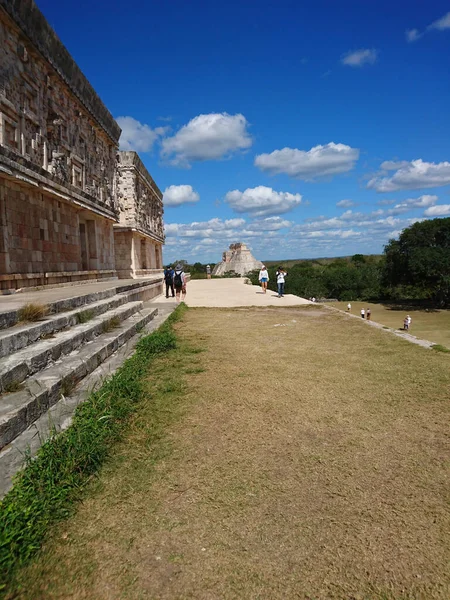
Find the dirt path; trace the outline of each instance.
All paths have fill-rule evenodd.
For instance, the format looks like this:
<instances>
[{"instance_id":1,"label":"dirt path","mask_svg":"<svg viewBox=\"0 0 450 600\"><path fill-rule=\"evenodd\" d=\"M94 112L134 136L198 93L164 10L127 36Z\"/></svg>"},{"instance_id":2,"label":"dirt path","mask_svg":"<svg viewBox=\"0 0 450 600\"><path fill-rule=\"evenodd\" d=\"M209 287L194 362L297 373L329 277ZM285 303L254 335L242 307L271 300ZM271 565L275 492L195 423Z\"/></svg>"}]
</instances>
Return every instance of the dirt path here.
<instances>
[{"instance_id":1,"label":"dirt path","mask_svg":"<svg viewBox=\"0 0 450 600\"><path fill-rule=\"evenodd\" d=\"M413 346L333 312L309 307L285 309L190 310L178 331L185 344L207 350L195 355L196 368L179 353L154 373L155 382L168 368L188 385L166 384L177 401L178 420L168 419L163 437L145 435L145 409L90 497L45 550L39 563L23 574L24 598L118 600L327 599L446 599L450 596L448 528L448 408L450 373L448 356Z\"/></svg>"}]
</instances>

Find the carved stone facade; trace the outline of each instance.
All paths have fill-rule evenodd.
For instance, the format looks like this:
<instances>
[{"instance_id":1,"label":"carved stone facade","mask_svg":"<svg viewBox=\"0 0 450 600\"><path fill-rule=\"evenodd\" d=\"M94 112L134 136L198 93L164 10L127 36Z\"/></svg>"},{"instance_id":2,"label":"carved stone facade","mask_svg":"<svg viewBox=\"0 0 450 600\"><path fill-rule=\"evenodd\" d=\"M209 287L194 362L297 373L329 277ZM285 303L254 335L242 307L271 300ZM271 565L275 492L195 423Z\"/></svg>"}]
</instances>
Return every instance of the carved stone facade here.
<instances>
[{"instance_id":1,"label":"carved stone facade","mask_svg":"<svg viewBox=\"0 0 450 600\"><path fill-rule=\"evenodd\" d=\"M35 4L34 0L0 0L0 290L117 276L115 261L119 258L119 276L125 276L122 259L125 240L131 236L133 249L130 254L133 276L150 272L162 265L161 248L164 239L163 234L161 193L135 153L120 153L117 164L117 153L120 128ZM122 184L122 177L128 178L133 190L129 196ZM113 225L121 223L116 232L118 248L115 252ZM120 214L119 200L124 213Z\"/></svg>"},{"instance_id":2,"label":"carved stone facade","mask_svg":"<svg viewBox=\"0 0 450 600\"><path fill-rule=\"evenodd\" d=\"M162 270L162 247L164 240L162 194L140 159L136 152L122 151L118 153L117 162L116 191L119 203L120 217L119 224L114 225L116 267L119 277L135 277L149 275Z\"/></svg>"},{"instance_id":3,"label":"carved stone facade","mask_svg":"<svg viewBox=\"0 0 450 600\"><path fill-rule=\"evenodd\" d=\"M241 275L245 275L251 271L261 268L262 263L254 258L246 244L241 243L230 244L228 251L223 252L222 261L214 267L213 274L219 276L227 272L233 271Z\"/></svg>"}]
</instances>

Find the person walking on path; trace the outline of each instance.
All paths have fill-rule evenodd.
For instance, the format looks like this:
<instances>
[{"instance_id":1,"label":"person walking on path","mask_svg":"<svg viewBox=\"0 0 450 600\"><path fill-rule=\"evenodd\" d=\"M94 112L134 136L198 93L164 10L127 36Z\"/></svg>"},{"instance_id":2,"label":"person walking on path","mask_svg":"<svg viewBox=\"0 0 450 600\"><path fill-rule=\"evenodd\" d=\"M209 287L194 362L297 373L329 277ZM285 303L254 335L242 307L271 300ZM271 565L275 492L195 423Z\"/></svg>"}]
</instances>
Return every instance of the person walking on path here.
<instances>
[{"instance_id":1,"label":"person walking on path","mask_svg":"<svg viewBox=\"0 0 450 600\"><path fill-rule=\"evenodd\" d=\"M267 284L269 280L269 275L265 265L262 265L261 269L259 273L259 281L264 294L267 290Z\"/></svg>"},{"instance_id":2,"label":"person walking on path","mask_svg":"<svg viewBox=\"0 0 450 600\"><path fill-rule=\"evenodd\" d=\"M347 306L347 311L350 312L351 310L351 303L348 303Z\"/></svg>"},{"instance_id":3,"label":"person walking on path","mask_svg":"<svg viewBox=\"0 0 450 600\"><path fill-rule=\"evenodd\" d=\"M186 276L184 272L181 264L177 264L174 273L173 280L173 284L175 289L176 297L177 302L183 301L186 295Z\"/></svg>"},{"instance_id":4,"label":"person walking on path","mask_svg":"<svg viewBox=\"0 0 450 600\"><path fill-rule=\"evenodd\" d=\"M174 291L174 285L173 280L174 276L174 272L171 266L169 264L164 271L164 276L166 288L166 298L169 298L169 289L171 292L171 296L173 297L175 296Z\"/></svg>"},{"instance_id":5,"label":"person walking on path","mask_svg":"<svg viewBox=\"0 0 450 600\"><path fill-rule=\"evenodd\" d=\"M371 309L369 308L367 308L366 313L366 318L367 320L371 320Z\"/></svg>"},{"instance_id":6,"label":"person walking on path","mask_svg":"<svg viewBox=\"0 0 450 600\"><path fill-rule=\"evenodd\" d=\"M363 308L361 308L360 315L361 313L361 318L363 318L364 320L365 316L365 309Z\"/></svg>"},{"instance_id":7,"label":"person walking on path","mask_svg":"<svg viewBox=\"0 0 450 600\"><path fill-rule=\"evenodd\" d=\"M206 269L207 279L211 279L211 268L209 264L207 266L206 264Z\"/></svg>"},{"instance_id":8,"label":"person walking on path","mask_svg":"<svg viewBox=\"0 0 450 600\"><path fill-rule=\"evenodd\" d=\"M408 331L409 327L409 322L408 317L407 315L404 319L404 325L403 329L406 331Z\"/></svg>"},{"instance_id":9,"label":"person walking on path","mask_svg":"<svg viewBox=\"0 0 450 600\"><path fill-rule=\"evenodd\" d=\"M277 271L276 273L276 277L278 290L278 297L283 297L284 295L285 277L287 276L287 272L285 271L283 267L280 266Z\"/></svg>"},{"instance_id":10,"label":"person walking on path","mask_svg":"<svg viewBox=\"0 0 450 600\"><path fill-rule=\"evenodd\" d=\"M406 316L408 323L408 331L410 328L412 320L410 316L411 315L407 315L407 318Z\"/></svg>"}]
</instances>

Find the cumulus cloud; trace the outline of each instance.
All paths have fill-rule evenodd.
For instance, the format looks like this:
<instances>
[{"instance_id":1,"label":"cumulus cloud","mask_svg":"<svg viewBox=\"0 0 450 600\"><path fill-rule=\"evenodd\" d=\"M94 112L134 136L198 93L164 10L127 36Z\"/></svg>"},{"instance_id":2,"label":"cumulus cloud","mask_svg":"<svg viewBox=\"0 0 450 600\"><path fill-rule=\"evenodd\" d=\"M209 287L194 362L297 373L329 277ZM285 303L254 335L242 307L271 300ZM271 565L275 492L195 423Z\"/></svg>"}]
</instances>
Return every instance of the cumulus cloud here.
<instances>
[{"instance_id":1,"label":"cumulus cloud","mask_svg":"<svg viewBox=\"0 0 450 600\"><path fill-rule=\"evenodd\" d=\"M286 147L280 150L276 150L269 154L263 154L256 156L254 164L262 170L271 174L285 174L299 179L310 180L318 177L334 175L350 171L354 166L359 157L359 150L344 144L331 142L325 145L318 145L306 151Z\"/></svg>"},{"instance_id":2,"label":"cumulus cloud","mask_svg":"<svg viewBox=\"0 0 450 600\"><path fill-rule=\"evenodd\" d=\"M425 217L436 217L449 216L450 214L450 204L446 204L448 205L440 205L432 206L426 209L424 213Z\"/></svg>"},{"instance_id":3,"label":"cumulus cloud","mask_svg":"<svg viewBox=\"0 0 450 600\"><path fill-rule=\"evenodd\" d=\"M242 114L230 115L226 113L200 114L185 125L173 136L163 139L161 154L162 158L175 166L188 167L195 161L216 160L228 157L237 151L248 149L252 144L252 139L248 132L248 122Z\"/></svg>"},{"instance_id":4,"label":"cumulus cloud","mask_svg":"<svg viewBox=\"0 0 450 600\"><path fill-rule=\"evenodd\" d=\"M387 210L388 214L393 215L401 214L413 209L426 208L435 205L438 199L438 196L432 195L423 195L417 198L407 199L397 204L391 209Z\"/></svg>"},{"instance_id":5,"label":"cumulus cloud","mask_svg":"<svg viewBox=\"0 0 450 600\"><path fill-rule=\"evenodd\" d=\"M199 222L195 221L188 224L170 223L165 225L165 233L168 238L177 236L181 238L193 238L200 239L214 237L215 239L226 238L236 236L246 223L245 219L239 218L224 220L218 218L214 218L207 221Z\"/></svg>"},{"instance_id":6,"label":"cumulus cloud","mask_svg":"<svg viewBox=\"0 0 450 600\"><path fill-rule=\"evenodd\" d=\"M355 51L351 51L345 54L341 58L341 63L344 65L354 67L361 67L368 64L373 64L377 61L378 53L377 49L360 49Z\"/></svg>"},{"instance_id":7,"label":"cumulus cloud","mask_svg":"<svg viewBox=\"0 0 450 600\"><path fill-rule=\"evenodd\" d=\"M171 185L164 190L163 197L163 203L167 206L179 206L186 203L194 203L199 201L200 197L198 193L189 185Z\"/></svg>"},{"instance_id":8,"label":"cumulus cloud","mask_svg":"<svg viewBox=\"0 0 450 600\"><path fill-rule=\"evenodd\" d=\"M147 152L151 150L156 140L167 132L167 127L160 127L153 129L147 125L142 123L130 116L119 116L116 120L122 130L120 138L120 149L128 151Z\"/></svg>"},{"instance_id":9,"label":"cumulus cloud","mask_svg":"<svg viewBox=\"0 0 450 600\"><path fill-rule=\"evenodd\" d=\"M342 208L351 208L357 206L357 204L351 200L347 199L343 199L343 200L337 202L336 205L337 207Z\"/></svg>"},{"instance_id":10,"label":"cumulus cloud","mask_svg":"<svg viewBox=\"0 0 450 600\"><path fill-rule=\"evenodd\" d=\"M420 159L409 162L401 162L401 165L391 177L384 177L379 175L371 179L367 185L367 189L374 189L379 192L390 192L405 189L418 189L423 188L438 187L450 184L450 162L432 163L425 162ZM382 168L387 163L382 163Z\"/></svg>"},{"instance_id":11,"label":"cumulus cloud","mask_svg":"<svg viewBox=\"0 0 450 600\"><path fill-rule=\"evenodd\" d=\"M248 213L255 217L262 217L283 214L290 211L301 203L303 197L299 194L294 194L287 192L278 192L269 187L263 186L258 186L254 188L247 188L243 193L239 190L234 190L227 193L225 197L226 202L238 213Z\"/></svg>"},{"instance_id":12,"label":"cumulus cloud","mask_svg":"<svg viewBox=\"0 0 450 600\"><path fill-rule=\"evenodd\" d=\"M251 224L251 229L255 229L262 232L267 231L277 231L281 229L288 228L292 225L291 221L283 219L278 216L274 217L270 217L261 219L254 220Z\"/></svg>"}]
</instances>

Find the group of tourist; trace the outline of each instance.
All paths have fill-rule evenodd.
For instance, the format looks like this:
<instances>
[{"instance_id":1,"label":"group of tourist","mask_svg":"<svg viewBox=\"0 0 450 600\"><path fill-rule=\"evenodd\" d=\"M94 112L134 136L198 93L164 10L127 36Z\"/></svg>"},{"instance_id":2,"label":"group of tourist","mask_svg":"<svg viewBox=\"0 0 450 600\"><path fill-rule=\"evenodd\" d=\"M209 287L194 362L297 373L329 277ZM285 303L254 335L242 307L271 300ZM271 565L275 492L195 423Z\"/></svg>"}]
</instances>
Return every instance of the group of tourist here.
<instances>
[{"instance_id":1,"label":"group of tourist","mask_svg":"<svg viewBox=\"0 0 450 600\"><path fill-rule=\"evenodd\" d=\"M371 320L371 309L367 307L367 310L363 308L361 308L360 313L361 317L366 319L367 320ZM403 325L403 329L404 331L408 331L411 325L412 319L410 315L408 315L404 318ZM350 301L347 305L347 312L350 312L352 307Z\"/></svg>"},{"instance_id":2,"label":"group of tourist","mask_svg":"<svg viewBox=\"0 0 450 600\"><path fill-rule=\"evenodd\" d=\"M166 298L169 298L169 290L171 293L171 298L176 297L177 302L183 301L186 295L186 276L184 272L182 264L177 264L174 270L171 265L167 266L164 272L164 277L166 288Z\"/></svg>"},{"instance_id":3,"label":"group of tourist","mask_svg":"<svg viewBox=\"0 0 450 600\"><path fill-rule=\"evenodd\" d=\"M361 318L368 320L371 320L371 310L372 309L368 308L367 309L361 308L360 312ZM350 312L352 307L350 302L347 305L347 312Z\"/></svg>"},{"instance_id":4,"label":"group of tourist","mask_svg":"<svg viewBox=\"0 0 450 600\"><path fill-rule=\"evenodd\" d=\"M284 297L284 292L285 280L287 273L281 265L276 272L276 279L277 283L278 297ZM262 289L265 294L267 291L267 286L269 279L269 275L266 266L262 265L258 278Z\"/></svg>"}]
</instances>

